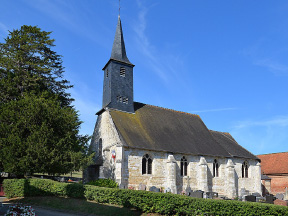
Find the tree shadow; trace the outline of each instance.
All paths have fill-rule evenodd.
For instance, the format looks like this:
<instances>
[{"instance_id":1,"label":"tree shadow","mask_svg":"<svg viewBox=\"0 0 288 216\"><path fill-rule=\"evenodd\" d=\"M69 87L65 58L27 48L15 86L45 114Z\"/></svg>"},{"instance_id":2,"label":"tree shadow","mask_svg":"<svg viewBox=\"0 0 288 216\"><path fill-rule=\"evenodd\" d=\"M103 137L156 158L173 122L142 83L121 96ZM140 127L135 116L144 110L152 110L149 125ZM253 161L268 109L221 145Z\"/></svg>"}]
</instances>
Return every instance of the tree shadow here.
<instances>
[{"instance_id":1,"label":"tree shadow","mask_svg":"<svg viewBox=\"0 0 288 216\"><path fill-rule=\"evenodd\" d=\"M129 215L134 216L138 216L143 215L142 212L136 211L136 210L123 207L114 205L100 204L92 201L88 201L84 199L66 198L61 197L43 196L38 197L28 197L20 198L16 200L12 200L13 203L19 203L28 204L32 206L46 208L53 210L59 210L63 212L77 214L101 215L106 216L111 215L124 216Z\"/></svg>"}]
</instances>

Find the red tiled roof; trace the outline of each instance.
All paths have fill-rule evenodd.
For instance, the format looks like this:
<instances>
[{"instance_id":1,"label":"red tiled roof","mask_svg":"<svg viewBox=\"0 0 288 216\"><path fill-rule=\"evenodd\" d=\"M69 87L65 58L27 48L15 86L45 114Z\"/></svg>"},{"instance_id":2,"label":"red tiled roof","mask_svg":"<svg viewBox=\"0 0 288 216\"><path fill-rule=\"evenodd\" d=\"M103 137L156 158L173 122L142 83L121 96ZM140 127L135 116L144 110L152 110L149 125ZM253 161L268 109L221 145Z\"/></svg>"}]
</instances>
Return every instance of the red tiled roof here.
<instances>
[{"instance_id":1,"label":"red tiled roof","mask_svg":"<svg viewBox=\"0 0 288 216\"><path fill-rule=\"evenodd\" d=\"M281 153L276 153L260 155L256 155L261 159L261 167L262 173L266 174L288 174L288 152L285 152Z\"/></svg>"}]
</instances>

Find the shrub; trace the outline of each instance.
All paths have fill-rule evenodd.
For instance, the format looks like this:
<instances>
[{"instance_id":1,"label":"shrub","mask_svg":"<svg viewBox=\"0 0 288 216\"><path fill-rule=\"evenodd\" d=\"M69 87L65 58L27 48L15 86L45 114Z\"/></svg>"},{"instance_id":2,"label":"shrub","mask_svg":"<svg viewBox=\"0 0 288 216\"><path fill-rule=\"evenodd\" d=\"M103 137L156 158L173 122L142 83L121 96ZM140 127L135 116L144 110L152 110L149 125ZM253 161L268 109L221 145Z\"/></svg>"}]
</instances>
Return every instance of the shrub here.
<instances>
[{"instance_id":1,"label":"shrub","mask_svg":"<svg viewBox=\"0 0 288 216\"><path fill-rule=\"evenodd\" d=\"M117 184L114 180L110 179L100 179L92 181L91 181L86 184L91 185L102 187L114 188L118 188L118 182Z\"/></svg>"},{"instance_id":2,"label":"shrub","mask_svg":"<svg viewBox=\"0 0 288 216\"><path fill-rule=\"evenodd\" d=\"M24 197L25 191L26 191L29 189L27 188L29 184L27 179L7 179L3 181L3 185L5 193L5 194L8 198L17 197Z\"/></svg>"},{"instance_id":3,"label":"shrub","mask_svg":"<svg viewBox=\"0 0 288 216\"><path fill-rule=\"evenodd\" d=\"M85 188L82 184L72 183L62 183L46 179L5 179L4 182L4 189L5 193L8 198L16 197L31 196L56 196L63 197L84 198L84 192Z\"/></svg>"},{"instance_id":4,"label":"shrub","mask_svg":"<svg viewBox=\"0 0 288 216\"><path fill-rule=\"evenodd\" d=\"M95 201L99 203L104 203L120 205L133 208L148 213L157 213L167 215L243 215L247 216L268 215L288 215L288 207L282 206L276 206L269 204L256 203L235 201L236 200L216 200L193 198L187 196L174 194L161 193L113 188L107 188L90 185L85 185L73 183L61 183L50 180L36 179L24 180L22 179L18 180L4 180L4 188L5 192L8 197L25 196L49 195L79 198L84 197L88 200Z\"/></svg>"}]
</instances>

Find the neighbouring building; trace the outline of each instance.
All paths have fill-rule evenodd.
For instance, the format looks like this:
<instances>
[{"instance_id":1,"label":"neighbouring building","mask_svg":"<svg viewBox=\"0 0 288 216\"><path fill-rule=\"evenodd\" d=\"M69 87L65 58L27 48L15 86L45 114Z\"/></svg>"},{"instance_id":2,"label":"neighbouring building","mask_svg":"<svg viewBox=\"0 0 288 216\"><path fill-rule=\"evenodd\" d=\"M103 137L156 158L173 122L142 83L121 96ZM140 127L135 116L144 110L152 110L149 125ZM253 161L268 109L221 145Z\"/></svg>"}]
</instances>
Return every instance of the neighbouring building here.
<instances>
[{"instance_id":1,"label":"neighbouring building","mask_svg":"<svg viewBox=\"0 0 288 216\"><path fill-rule=\"evenodd\" d=\"M239 145L231 135L227 133L209 130L198 115L172 110L133 101L133 65L127 58L122 30L121 21L119 15L111 56L109 60L104 67L103 106L101 110L97 112L98 116L90 146L90 150L96 152L95 163L84 172L84 180L88 181L100 178L111 178L116 180L121 188L129 188L147 190L154 186L160 189L177 193L199 190L206 192L217 192L221 195L231 198L237 197L243 191L250 193L254 192L261 193L261 172L260 159Z\"/></svg>"},{"instance_id":2,"label":"neighbouring building","mask_svg":"<svg viewBox=\"0 0 288 216\"><path fill-rule=\"evenodd\" d=\"M263 174L269 177L271 182L269 186L265 186L267 191L268 191L272 194L276 195L277 194L283 194L284 199L288 201L288 191L287 193L288 185L288 152L284 152L280 153L273 153L269 154L259 155L258 156L261 160L262 174Z\"/></svg>"}]
</instances>

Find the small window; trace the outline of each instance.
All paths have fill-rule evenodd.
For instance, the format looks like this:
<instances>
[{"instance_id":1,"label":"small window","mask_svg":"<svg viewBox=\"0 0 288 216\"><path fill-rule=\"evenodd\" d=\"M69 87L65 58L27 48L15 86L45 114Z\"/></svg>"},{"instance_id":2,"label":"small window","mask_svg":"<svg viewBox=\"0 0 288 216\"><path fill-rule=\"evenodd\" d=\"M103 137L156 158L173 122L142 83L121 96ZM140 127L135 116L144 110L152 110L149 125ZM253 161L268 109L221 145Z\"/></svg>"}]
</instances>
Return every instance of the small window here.
<instances>
[{"instance_id":1,"label":"small window","mask_svg":"<svg viewBox=\"0 0 288 216\"><path fill-rule=\"evenodd\" d=\"M145 154L142 159L142 174L152 174L152 160L148 154Z\"/></svg>"},{"instance_id":2,"label":"small window","mask_svg":"<svg viewBox=\"0 0 288 216\"><path fill-rule=\"evenodd\" d=\"M246 161L244 161L242 165L242 178L248 178L248 162Z\"/></svg>"},{"instance_id":3,"label":"small window","mask_svg":"<svg viewBox=\"0 0 288 216\"><path fill-rule=\"evenodd\" d=\"M187 169L188 165L187 160L184 156L181 158L181 163L180 166L181 170L180 173L181 171L181 176L187 176Z\"/></svg>"},{"instance_id":4,"label":"small window","mask_svg":"<svg viewBox=\"0 0 288 216\"><path fill-rule=\"evenodd\" d=\"M125 77L125 74L126 72L124 67L120 67L120 76Z\"/></svg>"},{"instance_id":5,"label":"small window","mask_svg":"<svg viewBox=\"0 0 288 216\"><path fill-rule=\"evenodd\" d=\"M216 159L215 159L213 163L213 177L219 177L219 165Z\"/></svg>"},{"instance_id":6,"label":"small window","mask_svg":"<svg viewBox=\"0 0 288 216\"><path fill-rule=\"evenodd\" d=\"M108 77L109 73L107 68L106 71L106 77Z\"/></svg>"}]
</instances>

